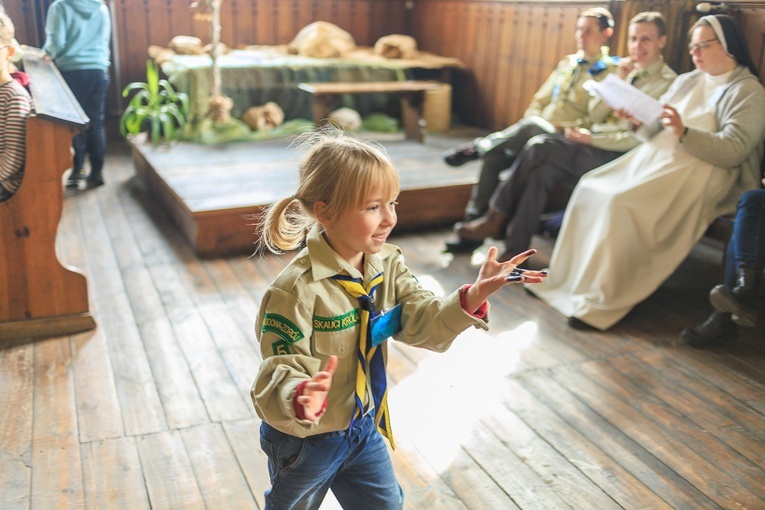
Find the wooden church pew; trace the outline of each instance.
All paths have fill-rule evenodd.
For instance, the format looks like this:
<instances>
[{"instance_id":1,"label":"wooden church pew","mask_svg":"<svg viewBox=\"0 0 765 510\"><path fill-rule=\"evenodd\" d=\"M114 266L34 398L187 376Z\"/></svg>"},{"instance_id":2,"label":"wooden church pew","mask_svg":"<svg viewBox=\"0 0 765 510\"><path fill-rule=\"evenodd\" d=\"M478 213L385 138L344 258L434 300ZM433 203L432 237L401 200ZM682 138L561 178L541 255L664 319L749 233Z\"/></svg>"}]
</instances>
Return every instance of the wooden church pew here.
<instances>
[{"instance_id":1,"label":"wooden church pew","mask_svg":"<svg viewBox=\"0 0 765 510\"><path fill-rule=\"evenodd\" d=\"M0 203L0 339L37 338L66 335L93 329L96 324L89 310L87 283L85 276L74 268L63 266L56 256L55 243L63 205L62 175L71 165L71 138L78 130L87 126L88 120L55 66L50 62L44 61L38 53L31 50L25 53L25 71L29 73L36 114L27 120L26 161L24 176L20 190L10 199Z\"/></svg>"}]
</instances>

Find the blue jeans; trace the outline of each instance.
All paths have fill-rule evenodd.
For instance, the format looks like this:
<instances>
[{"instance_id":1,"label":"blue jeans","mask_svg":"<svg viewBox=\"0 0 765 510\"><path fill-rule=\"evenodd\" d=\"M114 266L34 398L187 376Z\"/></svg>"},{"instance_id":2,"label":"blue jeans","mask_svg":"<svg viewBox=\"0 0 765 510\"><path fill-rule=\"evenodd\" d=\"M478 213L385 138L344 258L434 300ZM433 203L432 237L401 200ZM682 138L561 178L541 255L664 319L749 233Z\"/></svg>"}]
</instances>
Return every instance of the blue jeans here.
<instances>
[{"instance_id":1,"label":"blue jeans","mask_svg":"<svg viewBox=\"0 0 765 510\"><path fill-rule=\"evenodd\" d=\"M89 126L86 132L78 134L73 138L72 145L74 150L73 163L73 175L81 175L87 154L89 156L91 168L89 179L94 180L101 179L106 147L105 115L106 103L106 94L109 82L109 72L90 68L90 70L62 71L62 75L77 100L90 120Z\"/></svg>"},{"instance_id":2,"label":"blue jeans","mask_svg":"<svg viewBox=\"0 0 765 510\"><path fill-rule=\"evenodd\" d=\"M742 267L748 267L760 271L765 268L765 189L749 190L743 194L738 203L733 233L727 248L725 274L725 286L729 288L736 287L736 271Z\"/></svg>"},{"instance_id":3,"label":"blue jeans","mask_svg":"<svg viewBox=\"0 0 765 510\"><path fill-rule=\"evenodd\" d=\"M299 510L318 509L330 488L344 509L387 510L400 510L403 506L403 492L396 479L384 440L375 427L370 414L357 421L351 429L312 436L303 439L282 433L264 422L261 426L261 447L269 459L269 471L272 488L265 493L266 510Z\"/></svg>"}]
</instances>

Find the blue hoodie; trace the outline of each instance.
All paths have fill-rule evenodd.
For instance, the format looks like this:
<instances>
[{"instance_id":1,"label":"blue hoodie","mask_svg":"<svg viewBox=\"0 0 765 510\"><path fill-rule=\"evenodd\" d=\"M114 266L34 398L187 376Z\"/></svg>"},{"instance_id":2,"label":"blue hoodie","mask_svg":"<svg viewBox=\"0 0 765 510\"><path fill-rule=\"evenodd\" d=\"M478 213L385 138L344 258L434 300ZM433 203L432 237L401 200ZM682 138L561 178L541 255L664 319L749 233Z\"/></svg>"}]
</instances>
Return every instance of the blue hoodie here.
<instances>
[{"instance_id":1,"label":"blue hoodie","mask_svg":"<svg viewBox=\"0 0 765 510\"><path fill-rule=\"evenodd\" d=\"M45 27L46 41L43 49L53 60L61 71L93 69L107 70L110 64L110 49L111 21L108 9L102 0L56 0L50 6L47 14Z\"/></svg>"}]
</instances>

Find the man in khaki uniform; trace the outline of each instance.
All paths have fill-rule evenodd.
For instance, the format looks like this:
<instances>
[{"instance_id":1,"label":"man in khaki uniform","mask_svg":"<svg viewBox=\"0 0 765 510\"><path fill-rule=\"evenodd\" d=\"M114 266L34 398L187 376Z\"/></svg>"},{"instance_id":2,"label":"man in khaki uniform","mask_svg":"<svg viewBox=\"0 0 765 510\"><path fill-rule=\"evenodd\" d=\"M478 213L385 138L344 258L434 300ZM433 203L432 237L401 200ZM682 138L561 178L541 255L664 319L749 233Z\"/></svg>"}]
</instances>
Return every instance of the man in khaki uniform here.
<instances>
[{"instance_id":1,"label":"man in khaki uniform","mask_svg":"<svg viewBox=\"0 0 765 510\"><path fill-rule=\"evenodd\" d=\"M594 109L601 102L592 98L582 85L589 80L599 81L617 68L615 62L603 49L613 33L613 17L607 9L599 7L583 11L577 20L576 40L579 51L562 59L555 69L534 96L521 121L507 128L448 151L444 157L448 165L457 166L479 158L483 161L478 183L473 187L472 195L465 212L466 219L474 219L486 213L491 195L498 186L500 173L509 167L524 146L534 135L557 133L565 127L579 126L587 129L594 123L603 122L609 113L607 108ZM481 244L447 243L447 251L456 252L471 251Z\"/></svg>"},{"instance_id":2,"label":"man in khaki uniform","mask_svg":"<svg viewBox=\"0 0 765 510\"><path fill-rule=\"evenodd\" d=\"M501 183L492 196L488 213L477 220L457 224L454 228L462 241L481 243L486 237L499 238L504 237L505 251L498 259L506 260L514 253L527 249L538 226L552 189L557 188L573 189L580 177L589 171L615 159L638 145L640 141L635 137L626 120L619 120L610 113L605 123L594 124L590 129L570 128L565 131L565 138L555 135L540 135L529 141L510 169L509 178ZM663 16L657 12L642 12L630 20L628 41L630 56L620 60L617 75L650 96L658 98L667 90L676 77L676 73L665 63L661 53L667 38ZM601 101L595 110L608 107Z\"/></svg>"}]
</instances>

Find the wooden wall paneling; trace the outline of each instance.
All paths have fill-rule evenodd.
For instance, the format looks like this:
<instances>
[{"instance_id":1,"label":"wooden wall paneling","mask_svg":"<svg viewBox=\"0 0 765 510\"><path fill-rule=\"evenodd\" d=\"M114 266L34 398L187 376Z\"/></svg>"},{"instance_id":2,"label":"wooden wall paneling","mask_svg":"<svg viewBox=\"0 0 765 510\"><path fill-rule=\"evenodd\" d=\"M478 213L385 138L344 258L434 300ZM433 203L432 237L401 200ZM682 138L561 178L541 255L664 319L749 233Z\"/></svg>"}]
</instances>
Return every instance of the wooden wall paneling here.
<instances>
[{"instance_id":1,"label":"wooden wall paneling","mask_svg":"<svg viewBox=\"0 0 765 510\"><path fill-rule=\"evenodd\" d=\"M332 22L332 0L326 0L322 1L320 0L314 0L313 3L314 5L313 10L315 14L317 20ZM344 29L347 30L349 28L340 26ZM366 0L359 0L362 1L368 1Z\"/></svg>"},{"instance_id":2,"label":"wooden wall paneling","mask_svg":"<svg viewBox=\"0 0 765 510\"><path fill-rule=\"evenodd\" d=\"M370 2L366 1L351 2L352 20L351 25L353 28L353 33L356 40L357 44L361 44L368 39L368 35L370 32L370 26L374 23L371 19L371 9ZM371 41L369 44L374 44ZM361 39L363 35L363 40Z\"/></svg>"},{"instance_id":3,"label":"wooden wall paneling","mask_svg":"<svg viewBox=\"0 0 765 510\"><path fill-rule=\"evenodd\" d=\"M540 85L529 73L528 60L540 58L539 53L531 49L528 44L523 44L530 35L530 28L533 28L534 18L530 5L517 5L514 27L514 40L512 45L515 49L515 54L511 61L511 80L513 95L507 98L510 108L510 117L503 119L502 126L495 124L489 125L493 129L498 129L510 125L520 119L528 105L529 101Z\"/></svg>"},{"instance_id":4,"label":"wooden wall paneling","mask_svg":"<svg viewBox=\"0 0 765 510\"><path fill-rule=\"evenodd\" d=\"M485 26L484 24L486 65L484 74L487 85L486 91L487 97L485 102L489 107L490 114L489 119L493 126L499 123L497 116L498 109L496 104L497 98L496 92L497 88L497 70L500 65L499 54L499 48L497 42L500 32L499 14L501 9L501 4L489 4L487 7L487 18Z\"/></svg>"},{"instance_id":5,"label":"wooden wall paneling","mask_svg":"<svg viewBox=\"0 0 765 510\"><path fill-rule=\"evenodd\" d=\"M255 27L256 19L252 0L235 0L235 5L233 9L234 14L233 19L233 24L230 28L236 42L236 46L255 44L256 39L255 34Z\"/></svg>"},{"instance_id":6,"label":"wooden wall paneling","mask_svg":"<svg viewBox=\"0 0 765 510\"><path fill-rule=\"evenodd\" d=\"M294 26L295 21L294 14L294 2L290 1L284 2L284 1L277 5L279 5L277 9L277 15L274 20L274 21L277 26L277 44L285 44L292 40L300 29L300 28Z\"/></svg>"},{"instance_id":7,"label":"wooden wall paneling","mask_svg":"<svg viewBox=\"0 0 765 510\"><path fill-rule=\"evenodd\" d=\"M221 7L220 17L221 31L220 36L221 42L234 49L239 43L236 37L236 33L233 29L235 26L234 10L239 7L235 0L223 0ZM205 42L212 42L212 28L211 23L204 22L204 36L200 36Z\"/></svg>"},{"instance_id":8,"label":"wooden wall paneling","mask_svg":"<svg viewBox=\"0 0 765 510\"><path fill-rule=\"evenodd\" d=\"M765 8L756 9L752 8L742 8L738 9L734 9L733 15L741 22L746 38L749 43L749 47L752 58L759 71L760 80L765 84Z\"/></svg>"},{"instance_id":9,"label":"wooden wall paneling","mask_svg":"<svg viewBox=\"0 0 765 510\"><path fill-rule=\"evenodd\" d=\"M290 39L296 35L299 30L318 19L314 17L314 6L316 2L313 0L293 0L293 17L292 26L293 33Z\"/></svg>"},{"instance_id":10,"label":"wooden wall paneling","mask_svg":"<svg viewBox=\"0 0 765 510\"><path fill-rule=\"evenodd\" d=\"M515 21L516 11L510 6L503 6L500 13L500 34L498 40L498 66L497 79L496 102L497 114L499 118L503 120L510 117L511 102L507 99L513 96L513 91L510 84L513 72L512 66L508 64L512 58L513 50L513 29Z\"/></svg>"},{"instance_id":11,"label":"wooden wall paneling","mask_svg":"<svg viewBox=\"0 0 765 510\"><path fill-rule=\"evenodd\" d=\"M172 19L182 17L178 7L174 13L173 11L170 0L161 0L147 3L146 18L148 42L151 44L167 47L171 39L177 35L191 35L187 32L175 32Z\"/></svg>"},{"instance_id":12,"label":"wooden wall paneling","mask_svg":"<svg viewBox=\"0 0 765 510\"><path fill-rule=\"evenodd\" d=\"M450 2L436 4L416 3L409 10L405 3L401 12L406 14L409 20L405 22L406 28L405 33L414 37L420 50L441 55L456 55L462 52L461 45L464 40L464 32L467 25L462 16L462 11L459 4ZM443 79L444 74L451 76L451 81L458 79L461 72L457 70L451 70L446 73L443 73L439 79ZM451 97L453 105L455 102L455 95L453 90ZM421 78L433 78L432 74L428 76L417 76ZM438 19L437 23L431 22Z\"/></svg>"},{"instance_id":13,"label":"wooden wall paneling","mask_svg":"<svg viewBox=\"0 0 765 510\"><path fill-rule=\"evenodd\" d=\"M258 30L256 33L256 44L271 45L280 43L278 33L278 26L274 21L278 13L278 0L257 0L257 9L258 7L257 18Z\"/></svg>"},{"instance_id":14,"label":"wooden wall paneling","mask_svg":"<svg viewBox=\"0 0 765 510\"><path fill-rule=\"evenodd\" d=\"M488 90L487 73L487 66L494 64L489 58L488 52L489 44L486 26L489 7L486 2L482 2L477 5L472 18L477 27L474 66L474 70L479 88L477 108L477 113L491 124L490 119L492 118L491 97L487 95Z\"/></svg>"},{"instance_id":15,"label":"wooden wall paneling","mask_svg":"<svg viewBox=\"0 0 765 510\"><path fill-rule=\"evenodd\" d=\"M6 1L0 3L4 8L7 14L11 19L14 25L16 39L22 44L26 44L31 46L40 47L44 41L44 12L40 12L42 8L37 0L21 0L12 2Z\"/></svg>"},{"instance_id":16,"label":"wooden wall paneling","mask_svg":"<svg viewBox=\"0 0 765 510\"><path fill-rule=\"evenodd\" d=\"M146 51L149 44L147 23L145 21L148 4L147 0L138 1L134 0L119 0L114 4L117 11L115 14L116 22L113 28L117 34L119 42L120 61L123 67L120 71L120 75L123 82L120 86L124 87L127 83L146 80L145 63L148 57Z\"/></svg>"}]
</instances>

